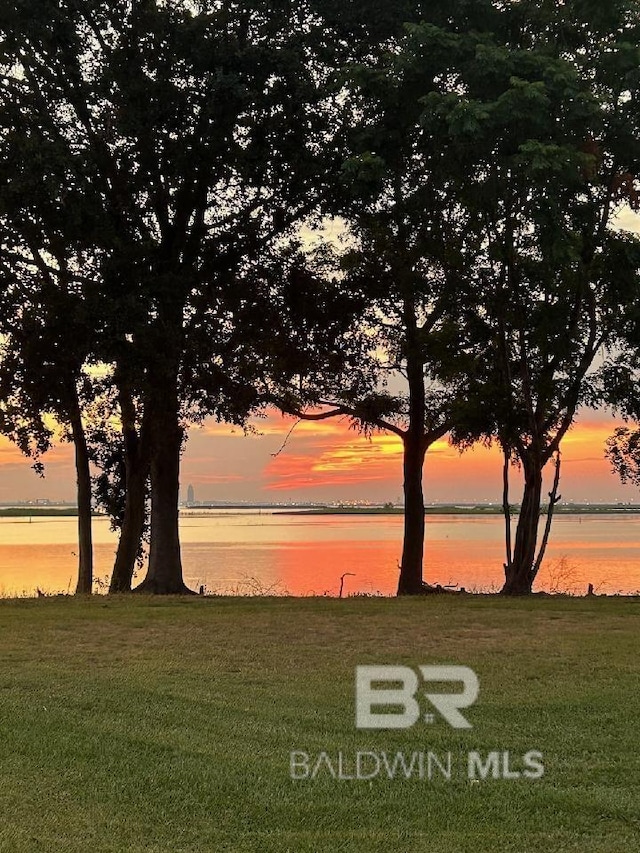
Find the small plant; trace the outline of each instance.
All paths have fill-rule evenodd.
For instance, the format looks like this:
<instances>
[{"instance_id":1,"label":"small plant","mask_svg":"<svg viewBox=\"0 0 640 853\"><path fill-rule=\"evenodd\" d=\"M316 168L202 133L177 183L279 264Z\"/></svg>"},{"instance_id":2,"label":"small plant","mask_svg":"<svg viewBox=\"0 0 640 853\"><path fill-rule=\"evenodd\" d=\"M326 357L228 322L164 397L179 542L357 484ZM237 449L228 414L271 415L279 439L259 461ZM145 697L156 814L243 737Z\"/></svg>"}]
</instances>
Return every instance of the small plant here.
<instances>
[{"instance_id":1,"label":"small plant","mask_svg":"<svg viewBox=\"0 0 640 853\"><path fill-rule=\"evenodd\" d=\"M387 593L384 593L379 590L373 590L369 591L361 591L349 593L347 597L350 598L379 598L377 597L385 598L394 597Z\"/></svg>"},{"instance_id":2,"label":"small plant","mask_svg":"<svg viewBox=\"0 0 640 853\"><path fill-rule=\"evenodd\" d=\"M259 578L252 576L244 576L241 580L229 587L210 591L205 587L205 595L224 595L242 597L286 597L292 594L283 586L281 581L276 581L272 583L266 583Z\"/></svg>"},{"instance_id":3,"label":"small plant","mask_svg":"<svg viewBox=\"0 0 640 853\"><path fill-rule=\"evenodd\" d=\"M94 593L103 594L109 593L110 579L109 575L105 575L101 577L93 577L93 583Z\"/></svg>"},{"instance_id":4,"label":"small plant","mask_svg":"<svg viewBox=\"0 0 640 853\"><path fill-rule=\"evenodd\" d=\"M552 594L559 595L576 595L580 585L579 573L577 567L570 561L565 554L558 559L550 562L546 570L543 585L546 591Z\"/></svg>"}]
</instances>

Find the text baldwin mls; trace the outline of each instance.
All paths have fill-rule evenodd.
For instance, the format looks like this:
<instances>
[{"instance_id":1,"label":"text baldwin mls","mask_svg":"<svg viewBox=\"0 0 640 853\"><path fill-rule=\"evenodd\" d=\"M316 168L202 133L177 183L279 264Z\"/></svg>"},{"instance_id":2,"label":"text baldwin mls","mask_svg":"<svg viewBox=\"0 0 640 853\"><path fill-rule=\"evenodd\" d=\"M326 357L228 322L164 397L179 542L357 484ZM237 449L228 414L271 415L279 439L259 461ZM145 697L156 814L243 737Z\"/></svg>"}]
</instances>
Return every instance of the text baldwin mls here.
<instances>
[{"instance_id":1,"label":"text baldwin mls","mask_svg":"<svg viewBox=\"0 0 640 853\"><path fill-rule=\"evenodd\" d=\"M468 667L447 665L423 665L415 669L405 666L378 665L355 667L356 730L409 729L421 720L429 725L435 721L435 710L453 729L472 729L472 724L460 711L471 706L479 695L479 681L475 672ZM417 750L410 752L393 752L364 750L351 753L322 751L312 754L302 750L292 750L289 756L290 777L294 780L312 780L322 777L338 780L371 780L375 778L431 780L435 778L450 780L454 772L472 781L491 779L539 779L544 775L543 754L536 750L531 750L516 758L503 749L489 752L472 751L456 757L451 751L439 754L428 750ZM418 698L421 679L423 683L459 682L463 689L454 693L424 692L430 710L423 716Z\"/></svg>"},{"instance_id":2,"label":"text baldwin mls","mask_svg":"<svg viewBox=\"0 0 640 853\"><path fill-rule=\"evenodd\" d=\"M290 778L296 780L330 778L338 781L357 780L372 780L376 778L431 780L435 778L451 780L454 775L477 781L489 779L539 779L544 775L543 754L532 749L518 760L513 758L508 751L494 751L486 753L471 751L466 754L455 755L451 752L437 754L429 751L394 752L364 750L348 754L344 752L331 753L323 751L313 754L300 750L290 752Z\"/></svg>"}]
</instances>

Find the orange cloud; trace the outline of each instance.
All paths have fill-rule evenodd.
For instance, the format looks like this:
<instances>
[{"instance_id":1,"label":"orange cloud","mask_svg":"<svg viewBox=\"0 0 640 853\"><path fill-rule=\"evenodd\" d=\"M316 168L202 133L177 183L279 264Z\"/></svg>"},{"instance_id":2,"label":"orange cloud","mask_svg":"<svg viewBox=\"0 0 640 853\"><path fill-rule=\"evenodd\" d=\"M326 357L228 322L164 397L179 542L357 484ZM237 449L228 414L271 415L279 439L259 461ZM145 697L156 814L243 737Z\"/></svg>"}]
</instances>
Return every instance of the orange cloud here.
<instances>
[{"instance_id":1,"label":"orange cloud","mask_svg":"<svg viewBox=\"0 0 640 853\"><path fill-rule=\"evenodd\" d=\"M265 488L270 491L284 491L376 482L387 483L395 489L402 481L402 444L398 437L388 434L376 435L370 440L355 434L344 422L306 422L303 434L299 436L294 432L285 449L264 468ZM463 499L475 488L476 499L498 500L501 493L502 457L498 447L479 445L462 454L444 439L432 446L427 454L425 469L426 498L441 499L444 492L448 501L455 492ZM610 419L579 422L563 440L563 483L572 491L568 499L580 500L585 498L585 487L615 491L620 486L611 475L604 454L605 441L612 433L616 423ZM514 500L518 499L520 475L516 468L512 473L512 488ZM547 473L551 477L551 465Z\"/></svg>"},{"instance_id":2,"label":"orange cloud","mask_svg":"<svg viewBox=\"0 0 640 853\"><path fill-rule=\"evenodd\" d=\"M288 454L286 449L268 464L265 470L267 481L266 488L270 490L282 490L359 482L368 482L392 478L402 457L402 444L396 436L374 436L371 440L355 435L343 426L342 435L337 434L335 443L327 444L325 436L316 425L316 437L323 439L322 443L316 443L308 440L304 442L307 453Z\"/></svg>"},{"instance_id":3,"label":"orange cloud","mask_svg":"<svg viewBox=\"0 0 640 853\"><path fill-rule=\"evenodd\" d=\"M12 464L24 463L25 457L14 444L10 442L8 438L0 435L0 466Z\"/></svg>"},{"instance_id":4,"label":"orange cloud","mask_svg":"<svg viewBox=\"0 0 640 853\"><path fill-rule=\"evenodd\" d=\"M316 422L301 422L292 429L297 420L270 410L265 417L254 421L258 433L246 437L241 429L211 422L191 431L184 458L181 478L184 488L189 482L199 487L199 499L236 500L268 500L277 493L280 498L341 500L358 498L383 501L400 497L402 489L402 442L393 434L376 434L370 441L351 428L346 418ZM564 437L561 490L564 500L638 500L638 489L620 484L604 457L604 444L618 423L603 413L589 413ZM425 466L425 498L427 502L500 501L502 462L499 449L478 446L462 455L444 439L429 449ZM59 445L45 456L46 480L39 479L30 468L31 464L6 438L0 437L0 496L5 500L43 497L72 499L75 493L72 448L67 444ZM520 500L521 473L512 471L512 500ZM553 474L549 465L548 480Z\"/></svg>"},{"instance_id":5,"label":"orange cloud","mask_svg":"<svg viewBox=\"0 0 640 853\"><path fill-rule=\"evenodd\" d=\"M401 475L402 455L402 443L399 437L389 434L378 434L369 439L356 435L343 425L341 432L335 431L336 440L329 445L326 441L324 422L315 426L315 435L309 432L304 443L306 454L290 454L286 449L267 465L265 472L268 481L266 488L270 490L282 490L376 481L397 481ZM457 452L443 440L433 445L429 452L433 456L448 458L459 456Z\"/></svg>"},{"instance_id":6,"label":"orange cloud","mask_svg":"<svg viewBox=\"0 0 640 853\"><path fill-rule=\"evenodd\" d=\"M580 461L579 456L585 453L588 457L602 459L606 440L611 436L617 426L621 425L618 421L582 421L576 424L566 435L562 444L562 449L572 461Z\"/></svg>"},{"instance_id":7,"label":"orange cloud","mask_svg":"<svg viewBox=\"0 0 640 853\"><path fill-rule=\"evenodd\" d=\"M6 471L17 469L29 469L35 461L26 456L20 451L16 445L11 442L4 436L0 436L0 468ZM50 468L68 467L70 463L69 454L70 444L63 444L55 447L42 457L45 467L45 471Z\"/></svg>"}]
</instances>

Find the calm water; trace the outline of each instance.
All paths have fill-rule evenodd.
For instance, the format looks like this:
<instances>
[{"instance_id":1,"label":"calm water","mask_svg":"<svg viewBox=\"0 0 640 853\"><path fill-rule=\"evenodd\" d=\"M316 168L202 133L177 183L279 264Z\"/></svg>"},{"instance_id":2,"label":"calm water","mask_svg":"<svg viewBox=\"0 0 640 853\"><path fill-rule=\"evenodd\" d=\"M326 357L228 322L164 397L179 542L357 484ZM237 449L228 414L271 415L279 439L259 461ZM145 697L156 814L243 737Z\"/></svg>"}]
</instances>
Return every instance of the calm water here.
<instances>
[{"instance_id":1,"label":"calm water","mask_svg":"<svg viewBox=\"0 0 640 853\"><path fill-rule=\"evenodd\" d=\"M262 511L218 511L205 513L186 513L180 521L186 582L195 588L204 583L208 592L288 592L296 595L337 594L342 573L354 573L345 579L345 592L394 593L397 581L402 529L401 516L288 516ZM547 559L536 588L583 593L590 582L602 593L640 591L640 516L597 515L556 517ZM76 518L6 519L0 519L0 594L34 594L36 587L51 592L73 590L75 580ZM502 585L503 527L502 517L428 516L425 577L429 582L459 585L471 589L494 590ZM106 579L111 568L116 540L106 519L96 519L94 527L96 577Z\"/></svg>"}]
</instances>

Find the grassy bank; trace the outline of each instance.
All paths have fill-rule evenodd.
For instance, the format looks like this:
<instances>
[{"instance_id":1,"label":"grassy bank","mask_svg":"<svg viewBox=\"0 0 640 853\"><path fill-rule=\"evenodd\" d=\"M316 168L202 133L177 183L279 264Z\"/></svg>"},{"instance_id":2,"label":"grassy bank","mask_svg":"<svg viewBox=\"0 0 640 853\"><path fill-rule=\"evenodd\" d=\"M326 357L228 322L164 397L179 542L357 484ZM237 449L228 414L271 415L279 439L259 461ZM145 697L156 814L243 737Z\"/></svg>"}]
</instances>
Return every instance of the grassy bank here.
<instances>
[{"instance_id":1,"label":"grassy bank","mask_svg":"<svg viewBox=\"0 0 640 853\"><path fill-rule=\"evenodd\" d=\"M0 781L0 851L168 853L218 851L237 853L371 853L449 853L487 851L626 852L640 848L640 662L640 601L625 599L541 599L510 601L478 597L435 597L421 601L292 599L93 600L51 599L0 602L0 715L2 730ZM419 664L446 663L470 665L480 677L480 699L464 713L474 725L472 730L453 730L442 720L401 731L358 732L354 727L354 667L364 663ZM290 780L290 751L353 755L357 750L453 753L453 777L338 781L323 773L314 780ZM545 774L542 779L469 781L463 759L469 751L508 750L516 763L531 748L544 753Z\"/></svg>"}]
</instances>

